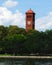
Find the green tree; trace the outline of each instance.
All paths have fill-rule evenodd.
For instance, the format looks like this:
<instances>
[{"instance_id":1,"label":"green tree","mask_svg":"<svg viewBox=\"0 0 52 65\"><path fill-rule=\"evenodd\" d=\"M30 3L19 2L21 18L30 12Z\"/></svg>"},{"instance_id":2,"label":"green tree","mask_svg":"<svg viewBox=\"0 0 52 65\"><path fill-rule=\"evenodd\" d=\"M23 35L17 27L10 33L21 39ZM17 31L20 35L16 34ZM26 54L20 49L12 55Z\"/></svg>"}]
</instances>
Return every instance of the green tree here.
<instances>
[{"instance_id":1,"label":"green tree","mask_svg":"<svg viewBox=\"0 0 52 65\"><path fill-rule=\"evenodd\" d=\"M12 53L16 54L20 52L22 53L23 49L23 45L25 38L26 37L22 34L17 34L19 35L15 34L14 35L8 36L6 38L5 37L3 41L4 41L5 52L8 53Z\"/></svg>"},{"instance_id":2,"label":"green tree","mask_svg":"<svg viewBox=\"0 0 52 65\"><path fill-rule=\"evenodd\" d=\"M18 26L9 26L8 29L8 35L19 34L25 34L26 33L25 29L17 27Z\"/></svg>"}]
</instances>

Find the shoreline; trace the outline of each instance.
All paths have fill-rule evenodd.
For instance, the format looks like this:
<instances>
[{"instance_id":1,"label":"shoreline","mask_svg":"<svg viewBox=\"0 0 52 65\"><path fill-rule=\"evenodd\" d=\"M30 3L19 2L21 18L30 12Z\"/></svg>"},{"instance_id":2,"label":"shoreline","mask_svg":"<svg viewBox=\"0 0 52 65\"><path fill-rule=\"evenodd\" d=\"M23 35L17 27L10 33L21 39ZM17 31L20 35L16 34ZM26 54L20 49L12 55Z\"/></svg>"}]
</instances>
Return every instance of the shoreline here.
<instances>
[{"instance_id":1,"label":"shoreline","mask_svg":"<svg viewBox=\"0 0 52 65\"><path fill-rule=\"evenodd\" d=\"M52 56L0 56L0 58L10 58L13 59L11 58L20 59L52 59Z\"/></svg>"}]
</instances>

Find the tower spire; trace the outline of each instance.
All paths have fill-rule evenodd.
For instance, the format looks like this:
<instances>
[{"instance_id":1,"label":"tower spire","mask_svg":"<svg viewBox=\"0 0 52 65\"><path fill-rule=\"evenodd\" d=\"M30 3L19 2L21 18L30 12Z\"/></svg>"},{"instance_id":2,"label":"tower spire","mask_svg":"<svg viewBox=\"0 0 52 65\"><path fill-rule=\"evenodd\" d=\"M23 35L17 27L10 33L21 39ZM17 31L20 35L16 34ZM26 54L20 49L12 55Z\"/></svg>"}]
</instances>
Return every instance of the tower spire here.
<instances>
[{"instance_id":1,"label":"tower spire","mask_svg":"<svg viewBox=\"0 0 52 65\"><path fill-rule=\"evenodd\" d=\"M30 9L31 11L31 8Z\"/></svg>"}]
</instances>

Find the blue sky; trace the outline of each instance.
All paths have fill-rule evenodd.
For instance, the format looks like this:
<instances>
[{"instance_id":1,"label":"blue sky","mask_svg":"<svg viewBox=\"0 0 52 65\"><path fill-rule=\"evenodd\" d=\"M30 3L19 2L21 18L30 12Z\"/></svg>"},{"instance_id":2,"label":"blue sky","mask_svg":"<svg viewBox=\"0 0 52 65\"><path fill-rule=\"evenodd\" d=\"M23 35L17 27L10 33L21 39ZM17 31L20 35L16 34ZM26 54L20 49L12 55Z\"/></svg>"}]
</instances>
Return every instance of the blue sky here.
<instances>
[{"instance_id":1,"label":"blue sky","mask_svg":"<svg viewBox=\"0 0 52 65\"><path fill-rule=\"evenodd\" d=\"M36 16L37 18L47 15L47 12L48 14L51 10L52 12L52 0L17 0L19 1L19 5L18 9L24 13L24 12L30 8L32 8L32 10L34 10L36 14ZM21 9L22 8L24 9Z\"/></svg>"},{"instance_id":2,"label":"blue sky","mask_svg":"<svg viewBox=\"0 0 52 65\"><path fill-rule=\"evenodd\" d=\"M36 18L35 25L36 30L45 31L47 29L52 29L52 0L0 0L0 25L8 26L11 25L17 25L17 26L25 28L25 12L31 8L36 14Z\"/></svg>"}]
</instances>

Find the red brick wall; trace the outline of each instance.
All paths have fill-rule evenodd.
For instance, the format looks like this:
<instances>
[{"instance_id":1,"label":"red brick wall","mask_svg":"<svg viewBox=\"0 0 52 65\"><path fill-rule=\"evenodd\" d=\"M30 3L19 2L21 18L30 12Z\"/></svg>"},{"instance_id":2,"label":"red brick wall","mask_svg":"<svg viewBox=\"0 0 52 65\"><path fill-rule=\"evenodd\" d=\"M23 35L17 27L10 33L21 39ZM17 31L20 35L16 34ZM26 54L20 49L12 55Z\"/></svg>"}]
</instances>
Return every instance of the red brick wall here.
<instances>
[{"instance_id":1,"label":"red brick wall","mask_svg":"<svg viewBox=\"0 0 52 65\"><path fill-rule=\"evenodd\" d=\"M34 29L35 25L35 18L34 13L26 13L26 31L29 31L30 29ZM30 23L32 24L28 25L28 21L32 22Z\"/></svg>"}]
</instances>

